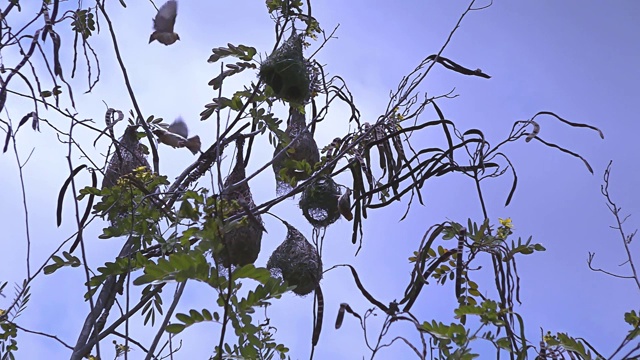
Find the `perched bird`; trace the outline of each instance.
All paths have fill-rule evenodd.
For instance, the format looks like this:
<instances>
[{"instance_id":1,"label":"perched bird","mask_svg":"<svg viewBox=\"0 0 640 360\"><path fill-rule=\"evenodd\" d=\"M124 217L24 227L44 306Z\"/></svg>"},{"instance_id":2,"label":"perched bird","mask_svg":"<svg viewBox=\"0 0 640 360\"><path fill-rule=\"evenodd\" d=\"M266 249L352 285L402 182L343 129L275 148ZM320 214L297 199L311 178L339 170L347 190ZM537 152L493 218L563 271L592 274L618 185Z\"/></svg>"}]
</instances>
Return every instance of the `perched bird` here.
<instances>
[{"instance_id":1,"label":"perched bird","mask_svg":"<svg viewBox=\"0 0 640 360\"><path fill-rule=\"evenodd\" d=\"M177 1L173 0L169 0L159 8L157 15L153 20L153 24L154 32L150 35L149 44L155 40L165 45L170 45L181 39L179 35L173 31L177 14Z\"/></svg>"},{"instance_id":2,"label":"perched bird","mask_svg":"<svg viewBox=\"0 0 640 360\"><path fill-rule=\"evenodd\" d=\"M188 127L182 118L178 116L173 123L169 125L167 129L157 129L152 132L157 136L159 142L176 148L187 147L195 156L200 150L202 144L198 135L188 138Z\"/></svg>"},{"instance_id":3,"label":"perched bird","mask_svg":"<svg viewBox=\"0 0 640 360\"><path fill-rule=\"evenodd\" d=\"M338 201L338 208L342 216L349 221L353 220L353 215L351 211L351 203L350 196L352 192L350 188L346 188L345 192L339 196Z\"/></svg>"}]
</instances>

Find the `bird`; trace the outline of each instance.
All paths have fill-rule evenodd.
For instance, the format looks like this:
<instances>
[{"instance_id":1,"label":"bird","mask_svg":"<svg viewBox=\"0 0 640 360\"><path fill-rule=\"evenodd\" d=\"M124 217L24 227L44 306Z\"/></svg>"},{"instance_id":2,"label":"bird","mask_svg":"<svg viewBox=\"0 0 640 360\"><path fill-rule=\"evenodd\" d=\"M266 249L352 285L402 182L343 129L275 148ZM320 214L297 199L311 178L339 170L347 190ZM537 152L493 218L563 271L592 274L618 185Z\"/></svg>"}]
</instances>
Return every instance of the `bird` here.
<instances>
[{"instance_id":1,"label":"bird","mask_svg":"<svg viewBox=\"0 0 640 360\"><path fill-rule=\"evenodd\" d=\"M350 188L346 188L345 192L338 197L338 209L343 217L349 221L353 220L353 215L351 211L351 205L350 196L352 192Z\"/></svg>"},{"instance_id":2,"label":"bird","mask_svg":"<svg viewBox=\"0 0 640 360\"><path fill-rule=\"evenodd\" d=\"M201 143L199 136L188 137L188 127L182 118L178 117L165 129L162 128L153 130L153 133L156 135L159 142L173 147L174 148L179 148L186 147L195 155L200 151Z\"/></svg>"},{"instance_id":3,"label":"bird","mask_svg":"<svg viewBox=\"0 0 640 360\"><path fill-rule=\"evenodd\" d=\"M155 40L167 46L172 44L181 39L178 34L174 32L174 27L177 15L177 1L173 0L169 0L159 8L158 12L153 21L153 26L154 30L149 39L149 44Z\"/></svg>"}]
</instances>

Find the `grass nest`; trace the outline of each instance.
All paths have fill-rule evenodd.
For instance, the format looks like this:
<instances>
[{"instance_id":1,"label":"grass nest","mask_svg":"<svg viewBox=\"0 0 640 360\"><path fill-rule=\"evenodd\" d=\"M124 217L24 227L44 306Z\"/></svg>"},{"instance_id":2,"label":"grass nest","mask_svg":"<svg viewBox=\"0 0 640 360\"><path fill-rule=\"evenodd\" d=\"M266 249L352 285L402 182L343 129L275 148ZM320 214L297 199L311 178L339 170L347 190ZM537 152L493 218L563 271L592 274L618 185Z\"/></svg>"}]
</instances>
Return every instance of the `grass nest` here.
<instances>
[{"instance_id":1,"label":"grass nest","mask_svg":"<svg viewBox=\"0 0 640 360\"><path fill-rule=\"evenodd\" d=\"M299 205L306 219L316 228L325 227L332 224L339 219L341 215L338 206L338 200L341 193L335 181L329 176L321 176L307 186L302 193Z\"/></svg>"},{"instance_id":2,"label":"grass nest","mask_svg":"<svg viewBox=\"0 0 640 360\"><path fill-rule=\"evenodd\" d=\"M294 293L301 296L311 293L318 285L322 277L322 264L320 256L313 245L295 228L286 222L285 224L288 230L287 235L282 244L275 249L267 263L267 267L275 275L281 275L283 279L290 285L295 285Z\"/></svg>"},{"instance_id":3,"label":"grass nest","mask_svg":"<svg viewBox=\"0 0 640 360\"><path fill-rule=\"evenodd\" d=\"M304 35L293 33L289 38L266 59L261 63L260 67L259 76L261 80L273 89L275 95L279 98L284 100L301 104L307 102L310 98L312 81L311 80L312 66L303 58L303 41Z\"/></svg>"},{"instance_id":4,"label":"grass nest","mask_svg":"<svg viewBox=\"0 0 640 360\"><path fill-rule=\"evenodd\" d=\"M231 265L241 266L254 263L260 253L261 241L264 229L261 216L257 214L250 218L245 217L240 220L239 225L230 230L224 234L222 240L224 247L218 254L219 259L224 267L228 267ZM246 178L245 167L243 156L243 139L237 140L237 154L236 163L230 174L225 180L221 194L221 199L230 202L236 202L239 206L229 216L246 212L245 208L249 210L253 209L255 206L249 186L246 182L234 188L230 187Z\"/></svg>"}]
</instances>

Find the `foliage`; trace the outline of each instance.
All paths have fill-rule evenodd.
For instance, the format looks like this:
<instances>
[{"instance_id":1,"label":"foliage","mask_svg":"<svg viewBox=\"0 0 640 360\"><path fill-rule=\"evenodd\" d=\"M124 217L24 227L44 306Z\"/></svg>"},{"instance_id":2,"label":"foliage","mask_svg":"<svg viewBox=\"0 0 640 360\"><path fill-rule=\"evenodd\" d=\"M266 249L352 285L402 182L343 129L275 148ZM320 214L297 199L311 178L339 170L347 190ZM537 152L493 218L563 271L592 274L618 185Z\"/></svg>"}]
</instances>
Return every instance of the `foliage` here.
<instances>
[{"instance_id":1,"label":"foliage","mask_svg":"<svg viewBox=\"0 0 640 360\"><path fill-rule=\"evenodd\" d=\"M516 310L520 288L516 260L546 249L531 238L516 237L511 219L493 218L482 195L484 183L503 176L512 179L504 204L510 204L519 178L506 153L511 143L535 141L583 161L589 172L593 172L588 162L575 152L541 138L538 117L546 117L577 129L595 130L602 138L601 130L585 124L571 122L552 112L539 112L527 120L514 122L508 135L493 146L480 129L461 130L445 116L438 103L447 96L426 97L418 90L436 64L455 73L487 80L491 76L465 67L437 53L429 56L401 80L389 99L387 109L374 123L364 122L343 77L327 76L323 65L303 53L313 40L319 51L330 38L311 14L310 3L297 0L268 0L265 7L275 24L275 45L271 51L241 44L213 48L209 64L233 59L208 83L217 94L199 115L220 130L219 137L172 181L158 172L160 159L153 134L163 119L142 115L117 45L120 41L103 3L85 9L59 0L43 0L32 24L17 32L8 26L26 4L15 0L3 10L3 26L9 33L0 47L19 47L22 60L8 70L0 95L0 111L17 95L33 100L33 107L17 124L1 120L6 132L4 154L10 143L17 144L16 134L28 120L37 131L45 113L54 112L70 125L69 133L48 126L67 142L70 152L83 153L87 144L73 135L73 128L88 125L59 104L62 97L75 106L73 87L64 76L70 66L74 78L79 55L85 58L89 93L99 80L99 55L89 42L108 32L133 106L125 135L118 140L112 128L124 118L122 111L107 107L104 129L93 128L97 141L105 133L115 148L106 167L85 156L80 166L69 156L69 175L58 196L58 226L62 221L64 195L73 192L77 230L35 273L29 272L6 309L0 311L0 358L13 359L18 350L19 316L27 309L32 282L42 273L53 278L60 271L85 271L86 299L92 306L74 347L50 335L71 350L71 359L98 358L99 345L141 314L145 326L161 324L151 347L141 347L129 331L113 343L117 357L138 346L150 357L168 356L159 341L174 345L174 337L210 322L219 326L212 359L250 358L257 359L287 358L290 349L276 339L277 329L257 315L290 290L304 296L314 290L315 304L313 346L317 345L322 327L323 305L321 288L323 236L316 230L310 243L297 231L301 258L294 268L304 270L302 275L283 270L283 279L262 266L220 260L229 250L229 233L251 226L265 232L261 217L278 204L301 193L300 208L325 210L326 219L313 219L319 227L329 226L339 218L337 176L347 180L354 218L351 239L359 248L366 245L363 228L369 211L378 211L402 200L408 214L415 198L423 206L422 189L428 180L460 173L473 181L483 213L482 219L468 219L465 224L451 220L429 227L408 261L413 265L400 300L385 304L368 292L354 266L345 263L324 271L347 268L361 294L373 306L362 314L343 302L335 326L341 327L346 312L359 321L372 357L396 342L404 342L420 358L474 359L480 357L475 346L480 340L494 346L496 355L522 360L536 352L538 359L567 357L587 359L604 358L586 340L563 333L546 333L537 348L529 338L523 319ZM457 302L452 322L417 318L412 309L424 296L424 289L452 284ZM109 220L99 239L125 238L121 251L110 260L92 269L84 252L95 239L85 238L84 232L98 216ZM272 164L277 178L289 185L287 191L262 204L228 195L235 191L249 191L249 182ZM312 136L335 104L347 105L352 129L319 150ZM205 283L213 294L210 307L175 312L187 282ZM256 139L264 135L275 150L273 160L252 174L244 174ZM246 153L239 145L236 166L243 176L222 182L221 164L228 144L248 142ZM628 358L639 353L631 344L640 336L640 319L635 308L624 315L631 329L613 356L628 348ZM408 321L422 341L414 344L401 335L388 340L391 328ZM74 37L72 64L60 62L63 30L70 28ZM437 131L446 147L424 147L411 137L429 130ZM226 90L229 78L254 71L255 79L240 89ZM284 268L294 245L284 244L268 268ZM298 118L295 129L276 116L283 109ZM126 307L115 320L110 312L121 297L127 297ZM605 187L603 191L621 230L623 222ZM381 313L385 319L381 328L373 330L369 319ZM29 78L23 74L25 65L43 59ZM92 183L79 186L79 173L90 172ZM306 135L311 154L301 156L300 143ZM198 180L207 174L220 180L210 187ZM35 52L49 38L52 44L51 53ZM481 271L495 278L493 285L478 280ZM16 76L28 85L26 95L17 90ZM113 178L98 188L97 175L101 173ZM260 63L255 56L262 51L271 54ZM366 334L377 332L377 342L368 342ZM172 301L164 289L176 285ZM223 111L228 112L228 124L219 119ZM474 9L473 0L460 19ZM61 247L73 239L69 252ZM82 251L80 256L72 255L77 245ZM54 84L45 88L44 75ZM491 263L491 268L481 268L478 263ZM634 237L623 235L625 245ZM83 213L78 203L87 200ZM0 295L8 283L0 283Z\"/></svg>"}]
</instances>

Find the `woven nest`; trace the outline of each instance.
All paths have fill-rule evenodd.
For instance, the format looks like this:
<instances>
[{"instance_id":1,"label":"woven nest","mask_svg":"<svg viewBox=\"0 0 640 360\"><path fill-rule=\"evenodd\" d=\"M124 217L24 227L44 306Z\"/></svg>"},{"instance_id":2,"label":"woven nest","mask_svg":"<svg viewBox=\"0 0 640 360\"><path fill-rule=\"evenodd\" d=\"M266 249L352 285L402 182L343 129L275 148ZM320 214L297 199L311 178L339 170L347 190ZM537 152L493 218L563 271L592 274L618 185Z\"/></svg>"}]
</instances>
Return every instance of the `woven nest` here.
<instances>
[{"instance_id":1,"label":"woven nest","mask_svg":"<svg viewBox=\"0 0 640 360\"><path fill-rule=\"evenodd\" d=\"M341 215L338 206L338 200L341 193L338 186L332 178L328 176L321 176L312 183L307 186L303 192L299 204L306 219L315 227L325 227L337 221Z\"/></svg>"},{"instance_id":2,"label":"woven nest","mask_svg":"<svg viewBox=\"0 0 640 360\"><path fill-rule=\"evenodd\" d=\"M274 159L272 165L277 185L277 195L284 195L292 188L288 180L294 179L297 181L306 179L311 175L294 167L294 162L306 161L312 169L320 159L318 147L312 135L306 127L306 122L304 114L299 113L294 107L290 107L290 114L287 127L285 133L293 143L286 151L279 156L275 156L285 147L281 141L274 152ZM281 175L281 170L287 168L284 179Z\"/></svg>"},{"instance_id":3,"label":"woven nest","mask_svg":"<svg viewBox=\"0 0 640 360\"><path fill-rule=\"evenodd\" d=\"M143 146L139 143L136 130L138 126L128 126L119 141L116 151L112 156L106 169L102 184L102 188L115 186L118 179L133 172L136 168L143 167L150 168Z\"/></svg>"},{"instance_id":4,"label":"woven nest","mask_svg":"<svg viewBox=\"0 0 640 360\"><path fill-rule=\"evenodd\" d=\"M115 151L111 156L109 163L106 169L102 184L102 188L108 188L117 185L120 178L133 174L135 170L143 167L149 170L150 166L146 158L145 147L140 144L137 135L137 130L138 126L130 125L126 129L123 135L119 140ZM106 212L107 218L112 226L124 231L131 228L136 220L135 217L137 210L141 209L132 196L136 198L140 191L121 193L116 203ZM152 226L152 232L158 232ZM150 192L156 192L154 187Z\"/></svg>"},{"instance_id":5,"label":"woven nest","mask_svg":"<svg viewBox=\"0 0 640 360\"><path fill-rule=\"evenodd\" d=\"M242 224L225 233L222 240L224 248L218 255L221 262L224 267L228 267L231 265L241 266L254 263L258 256L260 251L263 228L261 216L257 214L252 219L242 218ZM224 182L224 189L220 195L220 198L229 202L235 201L240 205L237 210L228 215L229 216L245 212L243 205L252 210L255 206L249 186L245 183L228 191L229 186L238 183L246 178L243 156L243 139L237 141L237 154L236 163L233 170Z\"/></svg>"},{"instance_id":6,"label":"woven nest","mask_svg":"<svg viewBox=\"0 0 640 360\"><path fill-rule=\"evenodd\" d=\"M281 99L301 104L305 103L309 100L312 86L311 75L313 75L313 69L310 63L303 58L303 34L296 34L295 32L261 64L259 75L260 79L272 88L276 96Z\"/></svg>"},{"instance_id":7,"label":"woven nest","mask_svg":"<svg viewBox=\"0 0 640 360\"><path fill-rule=\"evenodd\" d=\"M282 244L275 249L267 263L267 268L271 270L274 275L281 275L284 280L290 285L295 285L294 293L301 296L307 295L315 289L319 283L322 277L322 264L320 256L312 244L296 229L287 223L285 223L288 229L287 235Z\"/></svg>"}]
</instances>

